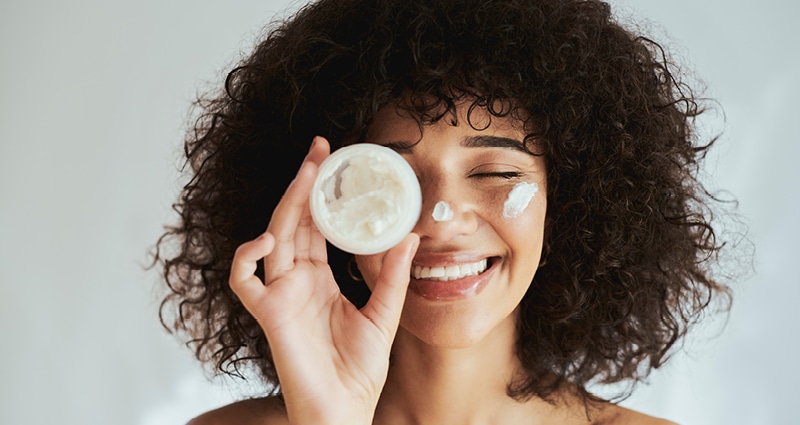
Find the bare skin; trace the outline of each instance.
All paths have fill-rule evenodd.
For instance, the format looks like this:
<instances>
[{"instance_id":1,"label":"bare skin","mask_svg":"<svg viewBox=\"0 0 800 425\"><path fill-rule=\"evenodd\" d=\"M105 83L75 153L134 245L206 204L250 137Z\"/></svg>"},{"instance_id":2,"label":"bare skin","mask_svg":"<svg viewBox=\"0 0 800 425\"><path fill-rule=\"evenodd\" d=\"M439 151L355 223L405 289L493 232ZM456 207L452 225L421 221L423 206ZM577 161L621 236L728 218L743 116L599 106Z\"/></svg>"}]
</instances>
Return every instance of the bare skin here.
<instances>
[{"instance_id":1,"label":"bare skin","mask_svg":"<svg viewBox=\"0 0 800 425\"><path fill-rule=\"evenodd\" d=\"M261 398L239 401L208 412L193 419L186 425L285 425L290 424L284 407L281 401L275 397ZM579 413L576 409L573 420L555 416L549 418L552 422L529 421L521 420L516 424L529 424L544 423L568 425L572 424L593 425L678 425L673 422L614 405L609 404L598 408L590 420L585 415L581 418L577 417ZM381 424L375 421L376 425Z\"/></svg>"},{"instance_id":2,"label":"bare skin","mask_svg":"<svg viewBox=\"0 0 800 425\"><path fill-rule=\"evenodd\" d=\"M248 310L258 320L270 344L281 385L283 401L275 397L240 401L192 419L190 425L243 424L344 424L353 425L548 424L585 425L668 424L672 423L607 403L595 403L588 407L567 387L556 396L556 404L535 398L519 403L506 395L506 386L518 369L518 360L513 352L517 306L532 278L539 260L547 197L534 198L523 214L512 221L501 217L502 200L517 181L534 182L546 189L544 159L514 147L512 141L522 141L522 131L510 120L497 119L480 131L466 125L436 124L421 134L416 123L389 109L368 136L371 142L398 148L417 174L423 191L423 215L413 232L402 243L383 254L357 257L359 268L373 293L367 305L359 311L341 295L327 263L325 241L311 219L307 201L319 165L329 153L328 141L318 137L273 215L266 233L236 250L229 283ZM418 288L437 283L409 272L413 267L468 264L488 258L487 268L476 275L460 277L455 282L474 283L479 290L454 295L443 301ZM430 209L442 198L453 206L454 219L443 224L432 219ZM265 282L254 275L258 261L265 261Z\"/></svg>"},{"instance_id":3,"label":"bare skin","mask_svg":"<svg viewBox=\"0 0 800 425\"><path fill-rule=\"evenodd\" d=\"M370 424L388 370L389 352L398 324L407 285L411 258L419 240L413 233L385 255L385 263L370 302L359 311L340 293L328 264L324 238L312 223L308 206L308 198L319 164L329 153L329 144L323 139L317 138L297 175L274 212L266 233L256 240L243 244L235 254L231 271L230 284L245 306L258 321L269 341L290 419L294 424ZM265 263L266 277L263 283L253 274L260 259Z\"/></svg>"}]
</instances>

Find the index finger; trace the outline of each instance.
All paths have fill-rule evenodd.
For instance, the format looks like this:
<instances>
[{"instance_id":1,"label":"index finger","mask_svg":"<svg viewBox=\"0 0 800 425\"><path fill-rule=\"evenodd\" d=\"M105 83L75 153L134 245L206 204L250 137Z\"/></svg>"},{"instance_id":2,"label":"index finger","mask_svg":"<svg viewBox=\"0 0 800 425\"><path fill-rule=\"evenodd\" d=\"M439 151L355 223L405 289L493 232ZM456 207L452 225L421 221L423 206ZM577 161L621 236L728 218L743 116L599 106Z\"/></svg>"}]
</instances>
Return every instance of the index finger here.
<instances>
[{"instance_id":1,"label":"index finger","mask_svg":"<svg viewBox=\"0 0 800 425\"><path fill-rule=\"evenodd\" d=\"M303 220L310 222L310 213L308 208L309 196L317 174L319 164L329 155L330 147L326 139L318 136L314 140L294 180L287 189L283 197L274 210L272 218L268 226L268 231L276 237L276 247L273 254L265 259L265 276L268 280L293 268L298 248L298 227ZM309 241L305 240L303 247L307 250ZM308 238L308 234L299 236Z\"/></svg>"},{"instance_id":2,"label":"index finger","mask_svg":"<svg viewBox=\"0 0 800 425\"><path fill-rule=\"evenodd\" d=\"M273 277L293 268L296 251L295 239L299 223L304 214L309 214L306 207L317 172L317 165L306 160L301 166L295 179L289 186L274 211L267 230L275 237L276 245L271 255L265 258L265 278L270 281Z\"/></svg>"}]
</instances>

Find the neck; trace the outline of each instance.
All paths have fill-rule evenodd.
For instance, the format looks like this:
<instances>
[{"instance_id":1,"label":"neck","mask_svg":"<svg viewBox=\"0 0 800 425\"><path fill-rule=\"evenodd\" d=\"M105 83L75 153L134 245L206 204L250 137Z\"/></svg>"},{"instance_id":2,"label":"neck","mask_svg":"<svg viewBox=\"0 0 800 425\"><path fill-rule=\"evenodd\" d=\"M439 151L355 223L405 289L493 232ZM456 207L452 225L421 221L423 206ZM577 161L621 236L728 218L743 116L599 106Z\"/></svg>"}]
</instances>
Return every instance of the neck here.
<instances>
[{"instance_id":1,"label":"neck","mask_svg":"<svg viewBox=\"0 0 800 425\"><path fill-rule=\"evenodd\" d=\"M537 398L524 402L516 401L507 395L506 390L518 369L519 362L513 350L515 343L515 332L513 320L509 320L480 341L467 347L459 348L438 347L427 344L401 328L393 346L391 368L375 416L374 424L410 425L435 424L439 425L468 424L539 423L535 418L551 418L553 406Z\"/></svg>"}]
</instances>

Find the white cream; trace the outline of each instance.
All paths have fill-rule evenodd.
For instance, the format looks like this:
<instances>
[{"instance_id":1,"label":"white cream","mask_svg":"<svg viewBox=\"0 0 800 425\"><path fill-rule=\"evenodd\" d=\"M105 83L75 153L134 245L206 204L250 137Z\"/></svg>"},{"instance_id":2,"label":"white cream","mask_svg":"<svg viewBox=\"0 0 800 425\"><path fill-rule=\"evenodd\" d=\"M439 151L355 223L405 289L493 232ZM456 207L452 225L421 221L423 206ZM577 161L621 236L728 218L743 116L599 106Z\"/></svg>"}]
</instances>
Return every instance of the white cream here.
<instances>
[{"instance_id":1,"label":"white cream","mask_svg":"<svg viewBox=\"0 0 800 425\"><path fill-rule=\"evenodd\" d=\"M415 174L408 164L400 155L388 148L372 144L358 144L339 149L321 164L318 176L311 193L310 206L313 219L320 231L332 244L345 251L356 254L372 254L385 251L400 242L413 228L419 217L421 206L421 193Z\"/></svg>"},{"instance_id":2,"label":"white cream","mask_svg":"<svg viewBox=\"0 0 800 425\"><path fill-rule=\"evenodd\" d=\"M453 220L454 214L448 203L444 201L439 201L434 207L432 214L433 219L438 222Z\"/></svg>"},{"instance_id":3,"label":"white cream","mask_svg":"<svg viewBox=\"0 0 800 425\"><path fill-rule=\"evenodd\" d=\"M519 216L527 207L534 196L538 191L538 184L534 183L520 182L513 187L504 203L503 213L503 217L508 218L514 218Z\"/></svg>"}]
</instances>

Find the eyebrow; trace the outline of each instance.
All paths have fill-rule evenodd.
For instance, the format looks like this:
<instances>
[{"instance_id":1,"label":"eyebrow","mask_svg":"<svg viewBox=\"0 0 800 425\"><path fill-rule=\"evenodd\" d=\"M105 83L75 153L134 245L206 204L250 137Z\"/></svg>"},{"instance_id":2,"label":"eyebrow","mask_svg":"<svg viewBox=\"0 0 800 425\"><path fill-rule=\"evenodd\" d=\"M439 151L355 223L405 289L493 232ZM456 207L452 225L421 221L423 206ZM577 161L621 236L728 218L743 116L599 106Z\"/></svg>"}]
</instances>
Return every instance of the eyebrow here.
<instances>
[{"instance_id":1,"label":"eyebrow","mask_svg":"<svg viewBox=\"0 0 800 425\"><path fill-rule=\"evenodd\" d=\"M383 146L391 149L401 154L406 153L411 153L415 145L420 142L393 141L395 142L392 142L381 144Z\"/></svg>"},{"instance_id":2,"label":"eyebrow","mask_svg":"<svg viewBox=\"0 0 800 425\"><path fill-rule=\"evenodd\" d=\"M521 141L506 137L483 135L469 136L462 140L461 146L471 148L498 148L511 149L528 154L532 154ZM415 145L420 142L393 141L382 145L394 150L399 153L410 153Z\"/></svg>"},{"instance_id":3,"label":"eyebrow","mask_svg":"<svg viewBox=\"0 0 800 425\"><path fill-rule=\"evenodd\" d=\"M471 136L467 137L462 141L461 145L465 147L474 147L481 148L485 147L496 148L503 148L512 149L529 154L532 153L528 150L523 142L511 138L485 135L480 135L476 136Z\"/></svg>"}]
</instances>

